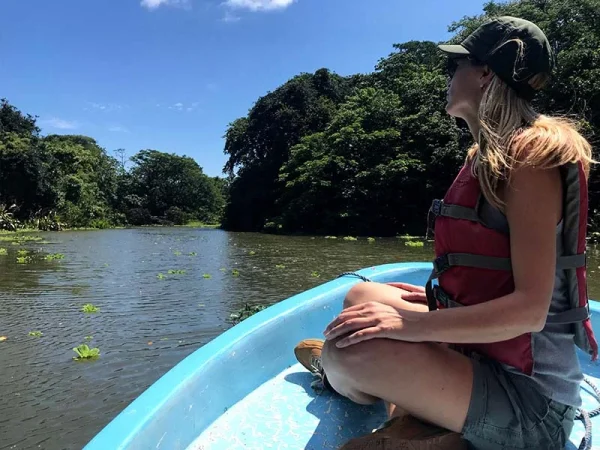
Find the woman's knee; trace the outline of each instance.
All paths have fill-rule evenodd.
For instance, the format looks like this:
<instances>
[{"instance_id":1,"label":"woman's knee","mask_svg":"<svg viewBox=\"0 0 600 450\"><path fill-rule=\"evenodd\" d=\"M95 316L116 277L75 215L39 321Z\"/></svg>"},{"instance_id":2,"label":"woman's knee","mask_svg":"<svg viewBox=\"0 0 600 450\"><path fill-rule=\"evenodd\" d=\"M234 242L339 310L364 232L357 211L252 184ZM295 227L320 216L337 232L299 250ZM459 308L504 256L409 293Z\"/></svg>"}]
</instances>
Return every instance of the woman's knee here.
<instances>
[{"instance_id":1,"label":"woman's knee","mask_svg":"<svg viewBox=\"0 0 600 450\"><path fill-rule=\"evenodd\" d=\"M365 282L354 285L347 293L343 303L343 307L346 308L372 300L373 300L373 287L377 285L374 283L369 283Z\"/></svg>"}]
</instances>

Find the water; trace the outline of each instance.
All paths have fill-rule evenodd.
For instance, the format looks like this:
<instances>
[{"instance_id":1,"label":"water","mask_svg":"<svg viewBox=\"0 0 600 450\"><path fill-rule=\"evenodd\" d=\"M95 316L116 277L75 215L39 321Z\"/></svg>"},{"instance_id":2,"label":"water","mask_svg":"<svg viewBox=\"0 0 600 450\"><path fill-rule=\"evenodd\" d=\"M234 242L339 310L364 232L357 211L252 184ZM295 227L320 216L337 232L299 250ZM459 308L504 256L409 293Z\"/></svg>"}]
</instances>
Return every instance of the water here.
<instances>
[{"instance_id":1,"label":"water","mask_svg":"<svg viewBox=\"0 0 600 450\"><path fill-rule=\"evenodd\" d=\"M433 255L432 247L418 248L406 247L400 239L386 239L349 241L306 237L290 237L181 228L149 228L141 229L39 234L50 243L31 242L21 246L1 241L0 246L8 249L8 255L0 257L0 335L8 338L0 347L0 449L80 449L105 425L151 384L183 358L231 326L228 316L245 304L271 304L333 278L340 273L372 265L402 261L429 261ZM591 297L600 299L600 278L594 275L600 264L599 252L592 248L589 260ZM75 362L72 348L83 343L100 348L101 356L96 361ZM21 249L32 250L32 261L27 264L16 264L16 252ZM97 314L83 314L81 306L90 302L101 309ZM64 253L65 259L48 261L43 258L48 253ZM33 329L44 333L38 338L27 335ZM169 270L186 270L185 274L167 274Z\"/></svg>"}]
</instances>

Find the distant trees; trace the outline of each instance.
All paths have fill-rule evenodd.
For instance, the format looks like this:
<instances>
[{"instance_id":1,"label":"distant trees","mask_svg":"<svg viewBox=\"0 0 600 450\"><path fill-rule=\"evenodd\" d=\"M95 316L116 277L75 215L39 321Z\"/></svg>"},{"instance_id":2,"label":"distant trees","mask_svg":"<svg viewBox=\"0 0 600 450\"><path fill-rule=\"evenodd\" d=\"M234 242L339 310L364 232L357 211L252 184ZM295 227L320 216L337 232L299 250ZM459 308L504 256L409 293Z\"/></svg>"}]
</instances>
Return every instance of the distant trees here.
<instances>
[{"instance_id":1,"label":"distant trees","mask_svg":"<svg viewBox=\"0 0 600 450\"><path fill-rule=\"evenodd\" d=\"M224 202L221 183L205 175L193 158L144 149L131 158L133 165L128 172L124 166L124 153L120 151L120 160L113 158L90 137L71 135L53 135L42 137L34 116L23 114L4 98L0 103L0 211L4 211L4 221L0 220L0 227L12 229L15 222L47 229L56 229L63 225L71 227L107 227L120 224L182 223L192 220L219 222Z\"/></svg>"}]
</instances>

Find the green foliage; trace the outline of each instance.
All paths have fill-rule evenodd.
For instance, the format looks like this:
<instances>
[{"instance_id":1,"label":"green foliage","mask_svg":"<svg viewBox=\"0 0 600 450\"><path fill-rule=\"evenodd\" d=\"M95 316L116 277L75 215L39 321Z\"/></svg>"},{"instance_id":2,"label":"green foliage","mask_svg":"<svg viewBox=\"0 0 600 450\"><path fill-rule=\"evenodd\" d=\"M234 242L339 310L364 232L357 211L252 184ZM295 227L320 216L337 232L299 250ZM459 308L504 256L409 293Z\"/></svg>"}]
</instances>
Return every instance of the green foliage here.
<instances>
[{"instance_id":1,"label":"green foliage","mask_svg":"<svg viewBox=\"0 0 600 450\"><path fill-rule=\"evenodd\" d=\"M43 333L40 331L31 331L27 334L31 337L39 337L43 336Z\"/></svg>"},{"instance_id":2,"label":"green foliage","mask_svg":"<svg viewBox=\"0 0 600 450\"><path fill-rule=\"evenodd\" d=\"M311 74L301 74L259 99L246 116L233 121L227 129L225 151L229 158L225 166L230 175L230 189L223 225L226 229L286 233L300 232L333 235L372 235L423 234L426 214L432 199L443 195L461 166L472 138L462 121L457 121L445 112L447 79L443 69L445 59L435 42L410 41L394 45L392 53L378 62L373 73L361 76L341 77L323 69ZM541 113L566 114L581 121L587 137L594 144L600 133L600 0L521 0L500 3L487 2L482 15L463 18L449 26L457 43L489 17L507 14L530 19L544 29L557 55L557 70L551 85L535 101ZM595 167L590 178L590 219L593 228L600 229L600 167Z\"/></svg>"},{"instance_id":3,"label":"green foliage","mask_svg":"<svg viewBox=\"0 0 600 450\"><path fill-rule=\"evenodd\" d=\"M185 274L186 272L186 270L178 269L169 269L168 272L168 274Z\"/></svg>"},{"instance_id":4,"label":"green foliage","mask_svg":"<svg viewBox=\"0 0 600 450\"><path fill-rule=\"evenodd\" d=\"M80 360L95 359L100 356L100 352L98 348L91 348L86 344L82 344L77 347L73 348L73 351L78 355L72 358L75 360Z\"/></svg>"},{"instance_id":5,"label":"green foliage","mask_svg":"<svg viewBox=\"0 0 600 450\"><path fill-rule=\"evenodd\" d=\"M420 241L406 241L404 242L405 246L414 247L422 247L424 246L424 242Z\"/></svg>"},{"instance_id":6,"label":"green foliage","mask_svg":"<svg viewBox=\"0 0 600 450\"><path fill-rule=\"evenodd\" d=\"M65 258L65 255L61 253L58 253L54 254L50 254L46 255L45 259L50 261L53 260L61 260Z\"/></svg>"},{"instance_id":7,"label":"green foliage","mask_svg":"<svg viewBox=\"0 0 600 450\"><path fill-rule=\"evenodd\" d=\"M5 256L9 253L8 252L6 248L0 248L0 256Z\"/></svg>"},{"instance_id":8,"label":"green foliage","mask_svg":"<svg viewBox=\"0 0 600 450\"><path fill-rule=\"evenodd\" d=\"M33 259L29 256L20 256L16 258L16 262L19 264L26 264L31 262L32 260Z\"/></svg>"},{"instance_id":9,"label":"green foliage","mask_svg":"<svg viewBox=\"0 0 600 450\"><path fill-rule=\"evenodd\" d=\"M203 273L203 278L208 279L212 278L212 276L210 274L206 273L204 275Z\"/></svg>"},{"instance_id":10,"label":"green foliage","mask_svg":"<svg viewBox=\"0 0 600 450\"><path fill-rule=\"evenodd\" d=\"M235 324L239 323L251 316L267 308L267 305L253 305L246 303L239 309L235 312L230 314L229 321Z\"/></svg>"},{"instance_id":11,"label":"green foliage","mask_svg":"<svg viewBox=\"0 0 600 450\"><path fill-rule=\"evenodd\" d=\"M83 305L81 311L85 313L95 313L99 312L99 308L96 306L90 303Z\"/></svg>"},{"instance_id":12,"label":"green foliage","mask_svg":"<svg viewBox=\"0 0 600 450\"><path fill-rule=\"evenodd\" d=\"M150 150L142 150L131 158L132 168L126 172L124 150L117 151L120 161L112 157L90 137L75 135L58 135L40 136L35 117L23 114L4 99L0 101L0 229L15 230L23 226L35 227L41 230L56 231L65 227L106 228L127 223L135 225L156 224L182 224L194 219L212 223L219 222L224 203L224 194L228 185L224 179L207 177L192 158Z\"/></svg>"}]
</instances>

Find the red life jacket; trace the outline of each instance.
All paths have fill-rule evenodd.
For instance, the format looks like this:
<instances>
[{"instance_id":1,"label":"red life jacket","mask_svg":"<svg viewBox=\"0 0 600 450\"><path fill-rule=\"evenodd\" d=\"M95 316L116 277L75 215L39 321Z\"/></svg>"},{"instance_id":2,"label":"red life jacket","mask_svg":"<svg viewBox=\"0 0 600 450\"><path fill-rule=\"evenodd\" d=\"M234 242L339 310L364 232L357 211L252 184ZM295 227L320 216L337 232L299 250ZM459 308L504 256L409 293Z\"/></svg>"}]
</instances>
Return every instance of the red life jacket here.
<instances>
[{"instance_id":1,"label":"red life jacket","mask_svg":"<svg viewBox=\"0 0 600 450\"><path fill-rule=\"evenodd\" d=\"M490 212L501 213L485 201L478 181L471 172L471 164L467 163L463 167L442 200L434 200L428 216L429 230L434 230L435 240L435 253L434 268L426 287L429 309L474 305L510 294L515 289L511 265L510 238L507 223L500 225L491 218ZM591 354L594 361L598 356L598 345L593 333L589 316L586 276L586 238L588 203L587 182L582 164L568 164L561 168L564 190L563 219L563 238L564 256L557 257L557 267L566 271L571 309L559 314L549 314L546 323L573 323L575 331L574 339L577 346ZM506 341L480 344L461 344L457 347L483 355L516 368L526 374L532 375L533 369L533 355L531 333L527 333ZM431 284L437 278L438 285Z\"/></svg>"}]
</instances>

